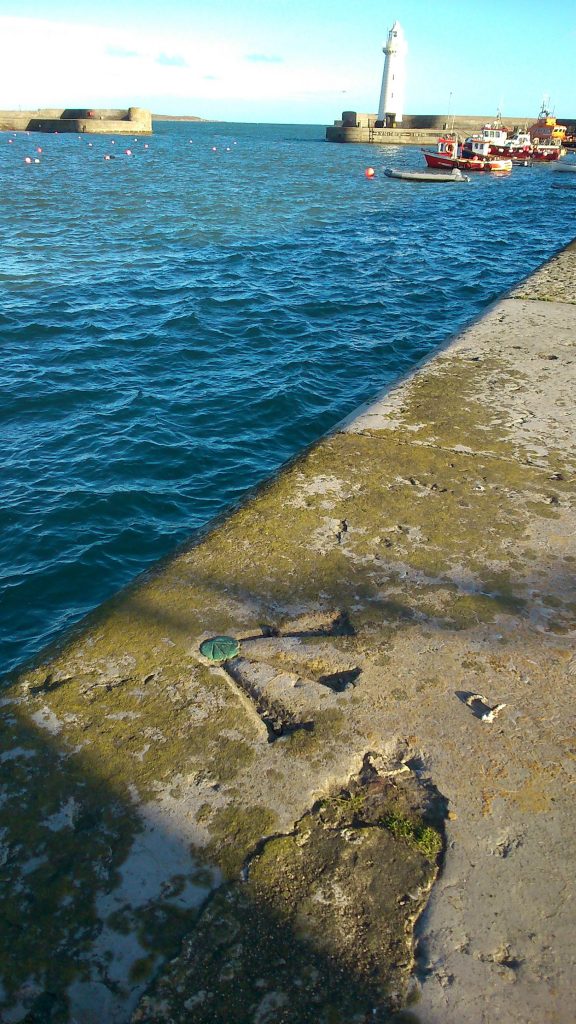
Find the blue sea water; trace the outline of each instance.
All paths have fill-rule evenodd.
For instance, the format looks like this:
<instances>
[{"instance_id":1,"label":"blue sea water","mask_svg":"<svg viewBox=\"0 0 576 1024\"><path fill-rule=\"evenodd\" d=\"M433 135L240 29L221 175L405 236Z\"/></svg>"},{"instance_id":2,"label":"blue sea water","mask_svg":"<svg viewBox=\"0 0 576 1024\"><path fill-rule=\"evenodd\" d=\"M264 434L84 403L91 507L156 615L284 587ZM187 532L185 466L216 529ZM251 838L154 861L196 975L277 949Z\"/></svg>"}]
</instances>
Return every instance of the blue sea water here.
<instances>
[{"instance_id":1,"label":"blue sea water","mask_svg":"<svg viewBox=\"0 0 576 1024\"><path fill-rule=\"evenodd\" d=\"M1 467L0 664L7 670L40 649L89 610L241 497L247 490L426 355L567 242L574 234L565 193L551 188L549 167L517 168L506 178L477 174L467 186L418 186L385 178L383 166L420 168L424 160L417 148L327 145L322 126L160 123L150 139L0 133L0 191L3 241L0 253L0 407ZM377 170L371 181L363 173L369 164Z\"/></svg>"}]
</instances>

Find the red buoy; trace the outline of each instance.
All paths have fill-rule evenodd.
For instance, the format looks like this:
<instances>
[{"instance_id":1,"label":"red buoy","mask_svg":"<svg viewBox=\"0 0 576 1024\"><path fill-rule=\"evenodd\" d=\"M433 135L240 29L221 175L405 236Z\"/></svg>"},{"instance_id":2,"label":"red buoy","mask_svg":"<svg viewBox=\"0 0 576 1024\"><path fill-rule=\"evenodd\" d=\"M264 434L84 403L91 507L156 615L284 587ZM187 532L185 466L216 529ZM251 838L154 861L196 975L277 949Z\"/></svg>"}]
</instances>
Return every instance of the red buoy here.
<instances>
[{"instance_id":1,"label":"red buoy","mask_svg":"<svg viewBox=\"0 0 576 1024\"><path fill-rule=\"evenodd\" d=\"M369 179L374 177L375 175L375 169L372 167L367 167L365 170L365 177Z\"/></svg>"}]
</instances>

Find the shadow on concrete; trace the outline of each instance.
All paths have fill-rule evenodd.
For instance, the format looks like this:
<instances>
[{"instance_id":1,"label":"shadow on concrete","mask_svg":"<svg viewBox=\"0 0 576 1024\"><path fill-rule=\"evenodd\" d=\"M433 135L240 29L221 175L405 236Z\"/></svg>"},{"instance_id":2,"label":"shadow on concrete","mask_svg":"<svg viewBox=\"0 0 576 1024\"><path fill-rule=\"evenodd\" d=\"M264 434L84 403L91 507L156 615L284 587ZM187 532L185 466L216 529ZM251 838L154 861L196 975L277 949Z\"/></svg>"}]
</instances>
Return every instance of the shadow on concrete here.
<instances>
[{"instance_id":1,"label":"shadow on concrete","mask_svg":"<svg viewBox=\"0 0 576 1024\"><path fill-rule=\"evenodd\" d=\"M31 723L25 705L13 701L7 687L3 731L0 869L6 895L0 929L5 1024L43 1024L127 1022L140 994L167 961L177 954L184 936L197 932L205 941L188 946L196 996L212 984L213 999L172 1008L173 1020L201 1024L251 1024L257 1007L273 1024L349 1024L350 1019L390 1020L381 984L307 942L264 904L251 900L239 884L213 892L214 878L197 855L190 855L187 837L178 835L163 822L142 820L129 790L117 775L115 756L95 708L82 750L72 748L59 737L59 724L50 717L49 700L64 688L76 686L76 674L51 673L48 663L45 677L30 688L29 697L47 700L48 711ZM434 580L429 587L447 594L445 611L432 614L424 608L429 588L420 578L411 591L412 604L386 592L398 584L383 573L375 580L373 567L358 569L342 559L319 574L316 563L310 579L265 581L259 593L234 583L226 576L203 574L191 564L166 562L82 621L57 647L63 650L85 629L111 631L118 655L128 652L134 639L125 623L135 626L140 654L155 671L159 636L173 637L182 664L194 662L200 624L205 635L213 608L220 633L223 619L236 635L372 640L381 634L388 641L417 627L435 635L490 626L489 643L502 650L494 622L510 619L505 638L508 650L524 646L518 623L562 634L562 602L575 597L574 581L561 561L541 571L532 565L530 579L517 578L512 591L482 590L478 572L473 581ZM328 613L338 612L330 627L292 625L295 606L318 613L318 603ZM362 683L357 669L325 674L319 682L337 692ZM180 611L167 610L161 603L164 583L176 589ZM281 983L280 989L262 980L264 964ZM474 599L466 614L454 614L454 602ZM120 612L118 624L110 626L113 613ZM165 1018L141 1016L151 1024ZM493 569L486 567L486 581L493 579ZM458 691L463 702L473 691ZM311 587L322 599L311 601ZM362 603L361 613L349 602ZM540 597L533 595L536 578Z\"/></svg>"},{"instance_id":2,"label":"shadow on concrete","mask_svg":"<svg viewBox=\"0 0 576 1024\"><path fill-rule=\"evenodd\" d=\"M411 1019L387 1010L388 999L398 1002L385 983L390 971L362 971L352 955L342 960L320 941L311 942L268 902L254 895L239 878L215 886L214 876L188 842L161 823L142 820L128 791L116 781L100 751L90 744L77 751L46 731L55 724L47 717L42 728L24 720L17 705L7 708L2 763L2 854L3 912L0 921L1 972L0 1011L3 1024L95 1024L128 1022L143 991L155 977L155 1001L135 1019L152 1024L165 1020L190 1024L245 1024L264 1019L279 1024L349 1024L350 1020L384 1022ZM376 950L388 923L379 919L367 940ZM179 953L185 936L183 959L167 969L165 965Z\"/></svg>"},{"instance_id":3,"label":"shadow on concrete","mask_svg":"<svg viewBox=\"0 0 576 1024\"><path fill-rule=\"evenodd\" d=\"M247 587L234 580L235 570L222 577L197 570L195 566L179 566L168 580L168 588L180 591L182 612L167 607L147 590L147 582L156 583L170 564L168 560L146 574L143 585L136 581L79 623L72 631L72 636L122 607L133 617L195 640L199 617L207 622L213 607L216 619L221 619L220 605L237 605L238 617L233 610L226 612L228 630L242 640L279 636L303 640L322 637L362 637L368 622L372 633L380 627L393 635L417 627L440 633L457 633L480 626L488 629L514 620L544 634L563 636L573 628L576 599L576 576L564 560L556 560L542 568L531 562L529 578L519 574L501 579L490 564L472 574L428 579L420 572L404 571L400 579L396 569L388 570L387 565L357 569L344 560L320 574L316 563L307 579L303 570L300 580L293 576L262 582L261 588ZM326 617L326 625L304 625L306 614ZM515 645L513 629L506 635L507 643ZM410 595L409 601L396 595L400 588ZM291 620L300 613L302 624L290 625ZM494 628L494 644L502 639L501 633ZM431 596L439 610L430 611ZM190 602L185 594L189 585Z\"/></svg>"}]
</instances>

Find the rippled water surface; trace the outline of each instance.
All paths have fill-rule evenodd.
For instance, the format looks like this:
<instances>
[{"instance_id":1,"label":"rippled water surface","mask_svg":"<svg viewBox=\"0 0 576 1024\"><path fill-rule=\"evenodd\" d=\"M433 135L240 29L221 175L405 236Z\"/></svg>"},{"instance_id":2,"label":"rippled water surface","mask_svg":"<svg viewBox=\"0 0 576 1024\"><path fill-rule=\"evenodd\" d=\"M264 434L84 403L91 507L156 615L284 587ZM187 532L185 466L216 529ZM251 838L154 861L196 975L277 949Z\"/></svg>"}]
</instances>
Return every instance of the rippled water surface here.
<instances>
[{"instance_id":1,"label":"rippled water surface","mask_svg":"<svg viewBox=\"0 0 576 1024\"><path fill-rule=\"evenodd\" d=\"M7 668L27 657L264 478L291 456L404 372L565 243L573 235L563 193L550 188L549 167L517 168L506 179L477 174L468 185L422 186L386 179L383 166L420 167L424 160L416 148L327 145L322 127L219 124L160 124L150 140L0 134L2 216L0 346L2 466L0 608L2 665ZM369 163L377 169L373 181L363 175Z\"/></svg>"}]
</instances>

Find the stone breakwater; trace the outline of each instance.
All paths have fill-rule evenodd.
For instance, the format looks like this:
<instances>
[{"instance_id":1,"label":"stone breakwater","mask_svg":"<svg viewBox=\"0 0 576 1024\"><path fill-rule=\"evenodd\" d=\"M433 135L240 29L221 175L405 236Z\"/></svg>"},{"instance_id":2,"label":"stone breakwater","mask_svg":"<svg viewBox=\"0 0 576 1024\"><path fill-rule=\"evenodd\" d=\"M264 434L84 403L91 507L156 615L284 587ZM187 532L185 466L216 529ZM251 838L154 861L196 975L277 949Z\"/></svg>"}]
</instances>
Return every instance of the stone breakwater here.
<instances>
[{"instance_id":1,"label":"stone breakwater","mask_svg":"<svg viewBox=\"0 0 576 1024\"><path fill-rule=\"evenodd\" d=\"M36 111L0 111L0 130L41 132L46 133L111 134L148 135L153 133L150 111L137 107L131 107L125 110L83 109L40 109Z\"/></svg>"},{"instance_id":2,"label":"stone breakwater","mask_svg":"<svg viewBox=\"0 0 576 1024\"><path fill-rule=\"evenodd\" d=\"M572 1015L573 743L576 516L573 499L576 450L572 404L576 381L576 246L572 244L400 385L340 426L204 535L96 611L70 636L8 682L3 691L0 863L6 896L0 924L2 1020L180 1022L241 1024L415 1020L430 1024L478 1021L569 1023ZM217 634L239 640L239 655L218 665L203 657L199 645Z\"/></svg>"}]
</instances>

